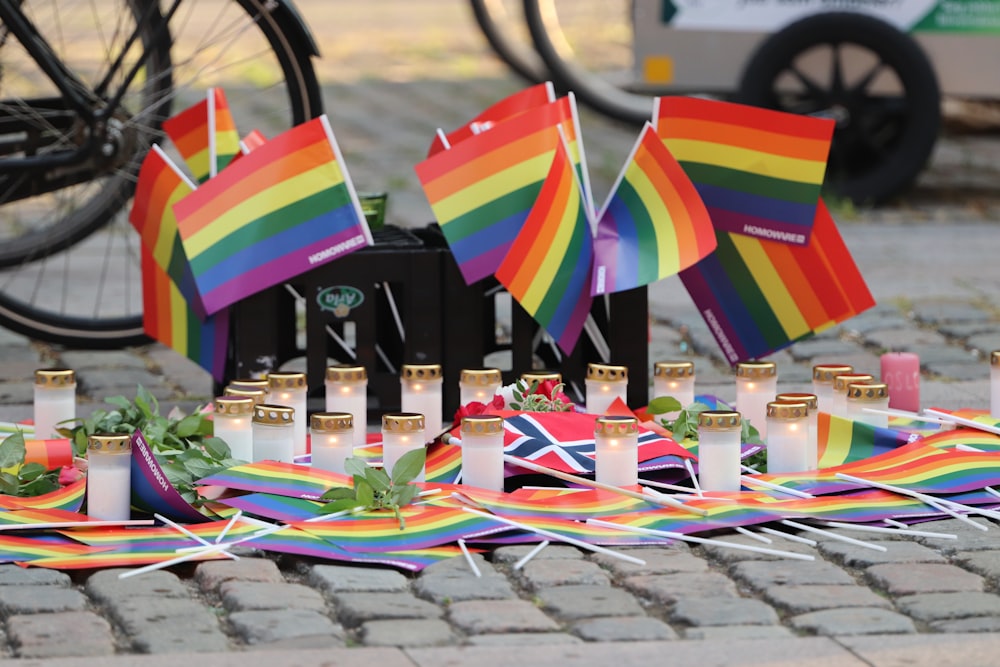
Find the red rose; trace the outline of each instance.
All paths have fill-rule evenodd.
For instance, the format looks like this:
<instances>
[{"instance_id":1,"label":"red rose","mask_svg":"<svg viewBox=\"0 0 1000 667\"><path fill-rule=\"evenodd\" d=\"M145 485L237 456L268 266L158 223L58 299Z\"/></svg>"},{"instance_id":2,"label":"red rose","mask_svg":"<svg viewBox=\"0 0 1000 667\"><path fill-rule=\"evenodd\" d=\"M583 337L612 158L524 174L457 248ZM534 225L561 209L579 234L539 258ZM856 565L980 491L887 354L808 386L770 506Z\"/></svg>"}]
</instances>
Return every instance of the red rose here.
<instances>
[{"instance_id":1,"label":"red rose","mask_svg":"<svg viewBox=\"0 0 1000 667\"><path fill-rule=\"evenodd\" d=\"M454 423L459 423L463 417L490 413L496 410L503 410L505 407L503 396L495 395L490 403L486 404L476 401L472 401L459 407L454 416Z\"/></svg>"}]
</instances>

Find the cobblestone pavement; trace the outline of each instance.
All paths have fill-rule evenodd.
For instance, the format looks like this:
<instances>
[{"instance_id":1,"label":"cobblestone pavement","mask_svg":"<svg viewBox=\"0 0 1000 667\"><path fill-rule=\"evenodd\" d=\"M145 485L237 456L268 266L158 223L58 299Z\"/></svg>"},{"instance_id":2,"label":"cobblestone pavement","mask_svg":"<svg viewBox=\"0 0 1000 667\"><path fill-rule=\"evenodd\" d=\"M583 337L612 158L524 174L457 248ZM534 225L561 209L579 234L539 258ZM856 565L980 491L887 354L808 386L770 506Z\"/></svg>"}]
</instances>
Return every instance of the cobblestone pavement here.
<instances>
[{"instance_id":1,"label":"cobblestone pavement","mask_svg":"<svg viewBox=\"0 0 1000 667\"><path fill-rule=\"evenodd\" d=\"M683 663L857 665L1000 665L1000 579L1000 524L978 518L985 532L953 519L920 525L930 535L906 537L833 531L869 542L865 546L809 534L815 546L776 537L774 547L815 556L815 561L797 561L700 545L622 549L647 561L638 566L552 544L521 569L513 567L529 547L505 547L474 558L483 576L477 579L463 558L434 565L418 575L244 551L242 560L201 563L119 581L116 570L60 573L0 565L0 658L92 657L104 665L113 654L164 654L163 664L177 664L179 651L213 653L211 663L255 664L258 649L282 649L281 664L357 663L388 665L496 664L558 662L568 665L645 664L668 657ZM842 232L879 304L876 308L776 356L780 390L805 390L813 363L839 361L876 374L881 351L917 351L922 361L922 405L985 408L989 401L987 354L1000 346L1000 264L995 259L999 202L1000 136L970 135L943 139L918 188L900 203L877 211L834 210ZM300 3L327 55L320 67L328 111L358 188L390 191L389 221L404 226L425 225L432 217L410 167L422 157L435 126L456 126L520 84L500 70L468 30L432 78L413 75L422 44L411 44L391 61L360 58L353 70L331 62L371 42L343 40L345 29L315 1ZM106 395L131 394L140 383L168 404L188 408L212 398L212 381L199 369L160 345L101 352L61 349L0 330L0 419L15 420L30 416L33 370L53 364L77 370L82 415L99 406ZM666 280L650 289L651 361L688 355L696 362L699 391L733 399L732 374L678 281ZM584 138L598 195L606 192L635 133L584 111ZM408 3L433 9L447 26L467 19L454 1ZM762 546L745 535L725 534L727 541ZM388 28L383 41L403 39Z\"/></svg>"}]
</instances>

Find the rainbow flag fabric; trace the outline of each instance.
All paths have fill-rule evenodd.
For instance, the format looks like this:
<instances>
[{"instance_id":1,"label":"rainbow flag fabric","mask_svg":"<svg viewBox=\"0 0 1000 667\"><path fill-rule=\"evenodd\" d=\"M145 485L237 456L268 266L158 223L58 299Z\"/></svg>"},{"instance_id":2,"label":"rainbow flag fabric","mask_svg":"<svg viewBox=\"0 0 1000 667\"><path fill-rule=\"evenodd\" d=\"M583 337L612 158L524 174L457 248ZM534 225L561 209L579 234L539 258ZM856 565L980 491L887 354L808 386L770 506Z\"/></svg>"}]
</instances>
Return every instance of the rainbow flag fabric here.
<instances>
[{"instance_id":1,"label":"rainbow flag fabric","mask_svg":"<svg viewBox=\"0 0 1000 667\"><path fill-rule=\"evenodd\" d=\"M564 352L571 353L582 331L593 301L589 289L593 256L593 240L584 198L568 147L560 141L536 202L496 272L496 278L520 304L553 338Z\"/></svg>"},{"instance_id":2,"label":"rainbow flag fabric","mask_svg":"<svg viewBox=\"0 0 1000 667\"><path fill-rule=\"evenodd\" d=\"M525 111L485 132L469 137L448 150L442 151L416 165L415 170L431 207L466 282L470 284L492 275L505 257L533 206L549 171L559 139L559 127L564 131L574 163L578 164L581 175L586 175L582 145L578 141L574 99L570 96Z\"/></svg>"},{"instance_id":3,"label":"rainbow flag fabric","mask_svg":"<svg viewBox=\"0 0 1000 667\"><path fill-rule=\"evenodd\" d=\"M653 115L658 134L679 162L699 192L718 231L737 233L802 246L809 242L834 129L834 121L713 100L688 97L663 97L656 100Z\"/></svg>"},{"instance_id":4,"label":"rainbow flag fabric","mask_svg":"<svg viewBox=\"0 0 1000 667\"><path fill-rule=\"evenodd\" d=\"M202 183L214 177L240 153L240 141L234 120L221 88L210 88L205 99L164 121L163 128L198 182Z\"/></svg>"},{"instance_id":5,"label":"rainbow flag fabric","mask_svg":"<svg viewBox=\"0 0 1000 667\"><path fill-rule=\"evenodd\" d=\"M716 247L717 243L711 220L705 207L693 185L656 133L652 125L646 123L608 199L598 216L597 234L594 244L594 265L591 295L596 296L643 286L675 274L702 259Z\"/></svg>"},{"instance_id":6,"label":"rainbow flag fabric","mask_svg":"<svg viewBox=\"0 0 1000 667\"><path fill-rule=\"evenodd\" d=\"M207 313L215 313L237 301L353 251L372 244L372 236L326 116L322 116L295 127L261 145L174 206L182 241Z\"/></svg>"},{"instance_id":7,"label":"rainbow flag fabric","mask_svg":"<svg viewBox=\"0 0 1000 667\"><path fill-rule=\"evenodd\" d=\"M873 306L875 301L822 200L817 208L816 219L809 244L801 247L720 230L716 232L718 244L716 250L701 261L680 273L680 278L715 337L729 363L763 357L845 320Z\"/></svg>"}]
</instances>

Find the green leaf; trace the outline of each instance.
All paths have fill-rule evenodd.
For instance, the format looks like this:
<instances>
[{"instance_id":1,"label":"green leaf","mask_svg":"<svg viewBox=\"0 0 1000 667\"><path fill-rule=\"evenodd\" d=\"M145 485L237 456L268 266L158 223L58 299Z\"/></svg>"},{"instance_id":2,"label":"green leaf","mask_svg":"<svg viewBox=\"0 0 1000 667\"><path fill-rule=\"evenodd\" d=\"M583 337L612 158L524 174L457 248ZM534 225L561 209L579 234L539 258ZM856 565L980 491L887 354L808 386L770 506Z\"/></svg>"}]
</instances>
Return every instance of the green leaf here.
<instances>
[{"instance_id":1,"label":"green leaf","mask_svg":"<svg viewBox=\"0 0 1000 667\"><path fill-rule=\"evenodd\" d=\"M362 479L355 478L355 487L357 504L366 507L372 507L375 503L375 497L374 490L370 484L362 478Z\"/></svg>"},{"instance_id":2,"label":"green leaf","mask_svg":"<svg viewBox=\"0 0 1000 667\"><path fill-rule=\"evenodd\" d=\"M408 505L415 498L418 491L418 486L407 484L409 485L398 487L394 487L392 499L395 504L401 506Z\"/></svg>"},{"instance_id":3,"label":"green leaf","mask_svg":"<svg viewBox=\"0 0 1000 667\"><path fill-rule=\"evenodd\" d=\"M393 467L391 478L393 485L404 485L414 480L424 468L426 459L426 451L424 446L407 452L399 458Z\"/></svg>"},{"instance_id":4,"label":"green leaf","mask_svg":"<svg viewBox=\"0 0 1000 667\"><path fill-rule=\"evenodd\" d=\"M0 468L6 468L19 465L24 462L26 453L24 438L23 433L19 432L6 437L0 445Z\"/></svg>"},{"instance_id":5,"label":"green leaf","mask_svg":"<svg viewBox=\"0 0 1000 667\"><path fill-rule=\"evenodd\" d=\"M5 472L0 472L0 493L8 495L17 495L19 484L16 476Z\"/></svg>"},{"instance_id":6,"label":"green leaf","mask_svg":"<svg viewBox=\"0 0 1000 667\"><path fill-rule=\"evenodd\" d=\"M176 487L180 485L189 485L195 480L185 466L179 463L161 462L161 467L167 479L172 485Z\"/></svg>"},{"instance_id":7,"label":"green leaf","mask_svg":"<svg viewBox=\"0 0 1000 667\"><path fill-rule=\"evenodd\" d=\"M199 458L195 458L184 461L183 466L191 475L194 480L202 479L218 472L219 466Z\"/></svg>"},{"instance_id":8,"label":"green leaf","mask_svg":"<svg viewBox=\"0 0 1000 667\"><path fill-rule=\"evenodd\" d=\"M351 498L343 498L331 501L320 507L317 511L321 514L329 514L353 509L361 504L353 497Z\"/></svg>"},{"instance_id":9,"label":"green leaf","mask_svg":"<svg viewBox=\"0 0 1000 667\"><path fill-rule=\"evenodd\" d=\"M21 467L17 474L19 479L23 482L29 482L46 473L46 467L38 463L28 463Z\"/></svg>"},{"instance_id":10,"label":"green leaf","mask_svg":"<svg viewBox=\"0 0 1000 667\"><path fill-rule=\"evenodd\" d=\"M231 456L231 451L229 446L223 439L216 437L210 437L202 440L202 444L206 451L212 458L224 460Z\"/></svg>"},{"instance_id":11,"label":"green leaf","mask_svg":"<svg viewBox=\"0 0 1000 667\"><path fill-rule=\"evenodd\" d=\"M183 418L175 425L174 431L179 438L187 438L197 434L201 421L201 417L194 415Z\"/></svg>"},{"instance_id":12,"label":"green leaf","mask_svg":"<svg viewBox=\"0 0 1000 667\"><path fill-rule=\"evenodd\" d=\"M128 409L133 405L126 397L119 395L117 396L113 396L105 399L106 403L113 405L124 410Z\"/></svg>"},{"instance_id":13,"label":"green leaf","mask_svg":"<svg viewBox=\"0 0 1000 667\"><path fill-rule=\"evenodd\" d=\"M357 457L348 457L345 461L345 470L346 474L356 477L360 477L364 478L367 469L369 468L363 460Z\"/></svg>"},{"instance_id":14,"label":"green leaf","mask_svg":"<svg viewBox=\"0 0 1000 667\"><path fill-rule=\"evenodd\" d=\"M349 498L355 501L355 489L344 487L337 487L327 490L319 499L329 501Z\"/></svg>"},{"instance_id":15,"label":"green leaf","mask_svg":"<svg viewBox=\"0 0 1000 667\"><path fill-rule=\"evenodd\" d=\"M158 400L146 388L141 385L137 385L136 405L146 404L149 410L148 414L145 409L143 412L148 418L151 415L158 415L159 411Z\"/></svg>"},{"instance_id":16,"label":"green leaf","mask_svg":"<svg viewBox=\"0 0 1000 667\"><path fill-rule=\"evenodd\" d=\"M61 488L57 480L57 475L44 475L36 478L20 487L17 494L23 497L31 497L41 495L55 491Z\"/></svg>"},{"instance_id":17,"label":"green leaf","mask_svg":"<svg viewBox=\"0 0 1000 667\"><path fill-rule=\"evenodd\" d=\"M647 407L647 411L652 414L661 414L680 411L684 407L677 398L669 396L655 398L650 401Z\"/></svg>"},{"instance_id":18,"label":"green leaf","mask_svg":"<svg viewBox=\"0 0 1000 667\"><path fill-rule=\"evenodd\" d=\"M390 479L388 475L383 469L379 469L368 467L365 472L365 479L372 487L376 493L383 493L388 491L390 487Z\"/></svg>"}]
</instances>

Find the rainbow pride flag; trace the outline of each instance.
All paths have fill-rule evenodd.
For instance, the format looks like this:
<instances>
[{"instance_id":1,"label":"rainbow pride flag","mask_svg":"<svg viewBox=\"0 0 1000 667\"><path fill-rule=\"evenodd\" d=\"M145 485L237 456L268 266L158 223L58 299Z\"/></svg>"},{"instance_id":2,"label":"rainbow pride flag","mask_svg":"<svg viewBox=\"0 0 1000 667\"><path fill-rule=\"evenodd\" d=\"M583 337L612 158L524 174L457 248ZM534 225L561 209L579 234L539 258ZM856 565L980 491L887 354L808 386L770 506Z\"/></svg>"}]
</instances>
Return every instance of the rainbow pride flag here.
<instances>
[{"instance_id":1,"label":"rainbow pride flag","mask_svg":"<svg viewBox=\"0 0 1000 667\"><path fill-rule=\"evenodd\" d=\"M643 286L675 274L702 259L715 248L717 244L711 220L703 203L691 182L656 133L652 125L647 123L640 134L606 202L597 217L598 223L594 249L594 265L591 295L596 296Z\"/></svg>"},{"instance_id":2,"label":"rainbow pride flag","mask_svg":"<svg viewBox=\"0 0 1000 667\"><path fill-rule=\"evenodd\" d=\"M202 321L176 284L155 259L150 249L143 245L140 250L143 287L143 326L146 334L196 363L211 374L218 381L223 381L229 332L229 312L221 312L208 317Z\"/></svg>"},{"instance_id":3,"label":"rainbow pride flag","mask_svg":"<svg viewBox=\"0 0 1000 667\"><path fill-rule=\"evenodd\" d=\"M497 102L481 112L466 124L451 132L445 133L439 130L431 144L427 158L443 150L449 149L460 142L490 129L499 123L530 109L548 104L556 100L555 90L551 82L544 82L521 90Z\"/></svg>"},{"instance_id":4,"label":"rainbow pride flag","mask_svg":"<svg viewBox=\"0 0 1000 667\"><path fill-rule=\"evenodd\" d=\"M658 134L679 162L701 196L718 231L738 233L795 245L806 245L811 235L834 128L835 121L713 100L688 97L656 98L653 115Z\"/></svg>"},{"instance_id":5,"label":"rainbow pride flag","mask_svg":"<svg viewBox=\"0 0 1000 667\"><path fill-rule=\"evenodd\" d=\"M559 143L559 127L565 132L570 154L580 174L587 209L591 209L585 159L577 128L575 104L571 95L551 103L529 109L483 133L469 137L448 150L442 151L416 165L415 170L431 207L466 282L470 284L493 274L507 254L540 193Z\"/></svg>"},{"instance_id":6,"label":"rainbow pride flag","mask_svg":"<svg viewBox=\"0 0 1000 667\"><path fill-rule=\"evenodd\" d=\"M209 88L206 99L165 120L162 127L197 180L202 183L214 177L240 153L240 141L233 117L221 88Z\"/></svg>"},{"instance_id":7,"label":"rainbow pride flag","mask_svg":"<svg viewBox=\"0 0 1000 667\"><path fill-rule=\"evenodd\" d=\"M593 301L589 289L593 256L593 243L586 204L567 145L560 141L536 202L495 274L499 281L521 305L552 337L564 352L571 353L582 331Z\"/></svg>"},{"instance_id":8,"label":"rainbow pride flag","mask_svg":"<svg viewBox=\"0 0 1000 667\"><path fill-rule=\"evenodd\" d=\"M678 274L730 363L763 357L845 320L873 306L874 300L825 205L820 200L809 245L799 246L722 231L716 231L718 243L716 250L701 261Z\"/></svg>"},{"instance_id":9,"label":"rainbow pride flag","mask_svg":"<svg viewBox=\"0 0 1000 667\"><path fill-rule=\"evenodd\" d=\"M817 421L817 434L819 457L818 468L827 468L867 459L879 454L893 450L908 443L910 437L907 433L889 428L876 427L863 422L843 418L820 411Z\"/></svg>"},{"instance_id":10,"label":"rainbow pride flag","mask_svg":"<svg viewBox=\"0 0 1000 667\"><path fill-rule=\"evenodd\" d=\"M371 234L326 116L322 116L295 127L255 149L174 206L182 241L207 313L212 314L237 301L353 251L372 244Z\"/></svg>"}]
</instances>

